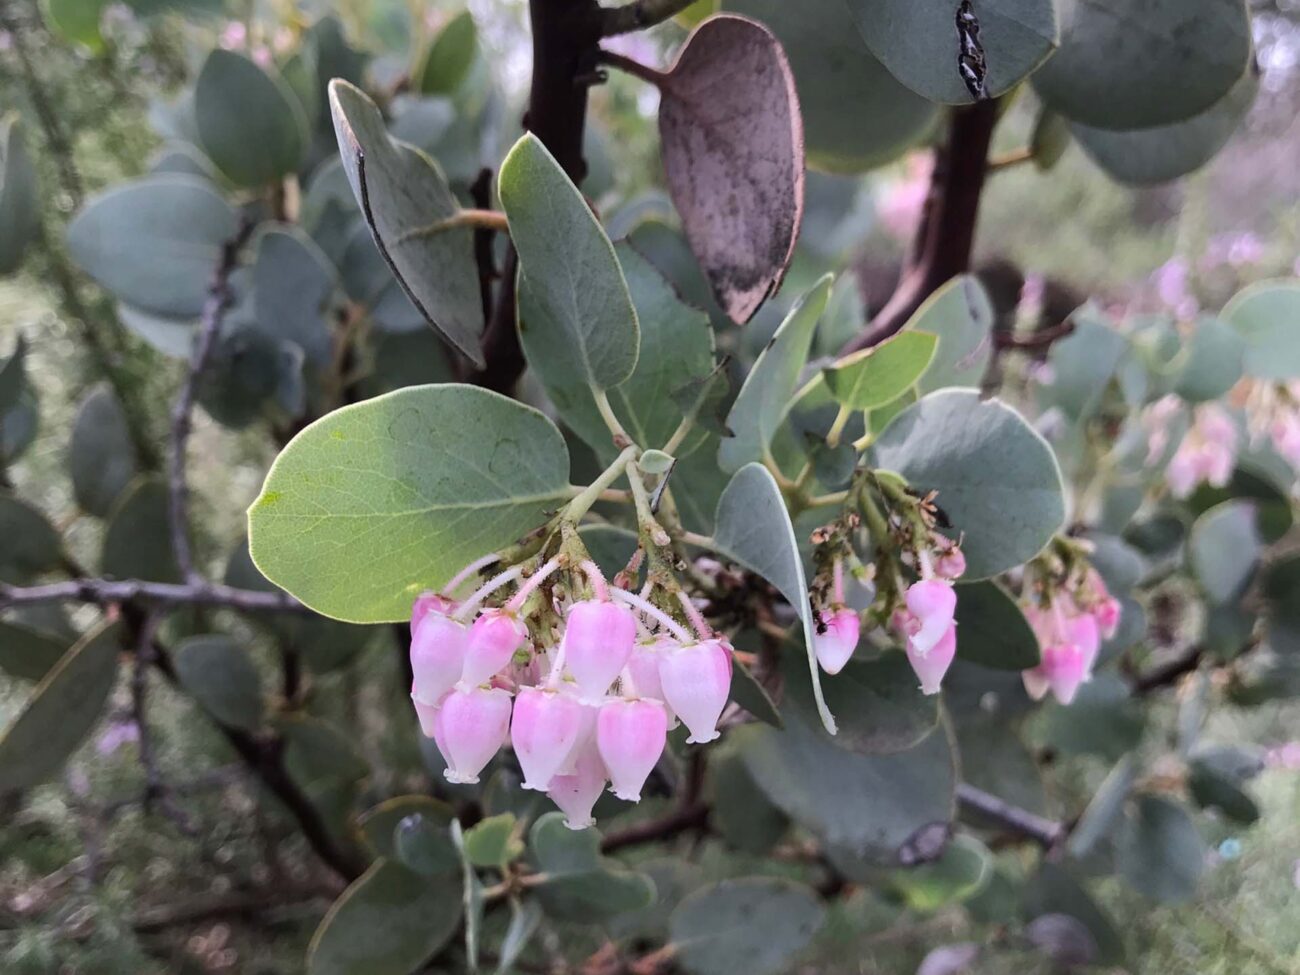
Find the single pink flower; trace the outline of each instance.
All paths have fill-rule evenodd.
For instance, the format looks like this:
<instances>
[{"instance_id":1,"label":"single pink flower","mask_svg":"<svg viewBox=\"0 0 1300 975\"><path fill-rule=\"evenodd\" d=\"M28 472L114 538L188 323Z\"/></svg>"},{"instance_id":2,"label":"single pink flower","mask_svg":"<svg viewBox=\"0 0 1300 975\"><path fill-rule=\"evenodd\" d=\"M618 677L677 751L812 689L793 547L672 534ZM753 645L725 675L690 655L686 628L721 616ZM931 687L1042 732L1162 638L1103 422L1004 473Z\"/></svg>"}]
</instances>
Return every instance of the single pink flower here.
<instances>
[{"instance_id":1,"label":"single pink flower","mask_svg":"<svg viewBox=\"0 0 1300 975\"><path fill-rule=\"evenodd\" d=\"M459 679L465 686L472 687L486 682L509 665L516 650L523 646L527 638L527 627L511 613L500 609L488 609L481 613L470 628L466 649L463 671Z\"/></svg>"},{"instance_id":2,"label":"single pink flower","mask_svg":"<svg viewBox=\"0 0 1300 975\"><path fill-rule=\"evenodd\" d=\"M842 607L830 613L822 615L821 620L825 628L822 632L814 632L814 649L818 662L824 671L831 675L838 674L852 657L860 639L860 618L856 611Z\"/></svg>"},{"instance_id":3,"label":"single pink flower","mask_svg":"<svg viewBox=\"0 0 1300 975\"><path fill-rule=\"evenodd\" d=\"M580 700L592 704L602 699L631 656L636 639L636 621L630 609L617 603L592 600L575 603L569 610L563 640L564 662L575 682Z\"/></svg>"},{"instance_id":4,"label":"single pink flower","mask_svg":"<svg viewBox=\"0 0 1300 975\"><path fill-rule=\"evenodd\" d=\"M452 783L477 783L482 770L505 742L508 736L511 712L511 698L505 690L473 687L465 690L454 690L444 701L439 718L439 727L443 738L442 749L448 765L444 775Z\"/></svg>"},{"instance_id":5,"label":"single pink flower","mask_svg":"<svg viewBox=\"0 0 1300 975\"><path fill-rule=\"evenodd\" d=\"M910 617L905 624L909 648L920 654L926 653L944 637L953 623L956 606L956 596L952 583L939 579L923 579L909 587L905 596L906 607Z\"/></svg>"},{"instance_id":6,"label":"single pink flower","mask_svg":"<svg viewBox=\"0 0 1300 975\"><path fill-rule=\"evenodd\" d=\"M627 801L639 801L642 787L661 756L666 743L667 719L664 709L659 703L646 700L611 699L601 707L597 720L597 746L615 795Z\"/></svg>"},{"instance_id":7,"label":"single pink flower","mask_svg":"<svg viewBox=\"0 0 1300 975\"><path fill-rule=\"evenodd\" d=\"M941 551L935 560L934 566L936 574L943 579L955 580L964 575L967 565L964 554L958 546L952 545L946 549Z\"/></svg>"},{"instance_id":8,"label":"single pink flower","mask_svg":"<svg viewBox=\"0 0 1300 975\"><path fill-rule=\"evenodd\" d=\"M593 736L581 746L576 756L573 770L569 773L555 775L551 780L547 794L566 817L565 824L569 829L578 830L594 825L592 810L604 789L607 779L607 773Z\"/></svg>"},{"instance_id":9,"label":"single pink flower","mask_svg":"<svg viewBox=\"0 0 1300 975\"><path fill-rule=\"evenodd\" d=\"M922 693L932 695L940 691L941 683L955 656L957 644L955 624L950 623L936 644L924 652L919 651L910 640L907 644L907 655L914 671L920 680Z\"/></svg>"},{"instance_id":10,"label":"single pink flower","mask_svg":"<svg viewBox=\"0 0 1300 975\"><path fill-rule=\"evenodd\" d=\"M419 623L411 641L410 656L413 677L412 698L422 704L436 706L460 678L464 664L469 635L465 625L435 610L429 610Z\"/></svg>"},{"instance_id":11,"label":"single pink flower","mask_svg":"<svg viewBox=\"0 0 1300 975\"><path fill-rule=\"evenodd\" d=\"M582 730L584 707L571 697L555 691L536 688L523 688L515 698L510 730L512 744L524 775L523 789L547 791L552 779L567 759Z\"/></svg>"},{"instance_id":12,"label":"single pink flower","mask_svg":"<svg viewBox=\"0 0 1300 975\"><path fill-rule=\"evenodd\" d=\"M705 743L718 738L717 723L729 697L732 670L730 650L718 638L664 652L659 669L664 699L690 731L687 743Z\"/></svg>"},{"instance_id":13,"label":"single pink flower","mask_svg":"<svg viewBox=\"0 0 1300 975\"><path fill-rule=\"evenodd\" d=\"M414 636L421 622L432 612L443 616L450 615L456 607L456 602L432 591L424 591L415 601L413 605L410 626L411 635Z\"/></svg>"},{"instance_id":14,"label":"single pink flower","mask_svg":"<svg viewBox=\"0 0 1300 975\"><path fill-rule=\"evenodd\" d=\"M1088 664L1085 650L1076 644L1064 643L1044 649L1040 666L1047 679L1053 694L1062 705L1069 705L1074 699L1078 689L1088 678Z\"/></svg>"}]
</instances>

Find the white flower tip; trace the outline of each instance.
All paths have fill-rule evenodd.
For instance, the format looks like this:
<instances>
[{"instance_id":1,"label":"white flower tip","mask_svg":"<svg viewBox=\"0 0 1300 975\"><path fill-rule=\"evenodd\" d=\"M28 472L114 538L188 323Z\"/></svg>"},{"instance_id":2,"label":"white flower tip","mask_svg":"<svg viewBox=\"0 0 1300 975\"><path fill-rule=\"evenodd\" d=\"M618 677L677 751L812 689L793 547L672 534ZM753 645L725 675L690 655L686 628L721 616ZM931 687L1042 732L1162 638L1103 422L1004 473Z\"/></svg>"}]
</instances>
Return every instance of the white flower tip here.
<instances>
[{"instance_id":1,"label":"white flower tip","mask_svg":"<svg viewBox=\"0 0 1300 975\"><path fill-rule=\"evenodd\" d=\"M639 802L641 798L640 789L634 792L628 791L619 791L611 786L610 792L620 799L631 802Z\"/></svg>"},{"instance_id":2,"label":"white flower tip","mask_svg":"<svg viewBox=\"0 0 1300 975\"><path fill-rule=\"evenodd\" d=\"M563 822L565 827L573 831L581 831L595 825L595 819L590 817L584 821L580 822L566 818Z\"/></svg>"},{"instance_id":3,"label":"white flower tip","mask_svg":"<svg viewBox=\"0 0 1300 975\"><path fill-rule=\"evenodd\" d=\"M920 687L923 694L927 696L931 696L939 693L941 689L940 685L934 685L928 686L923 683Z\"/></svg>"},{"instance_id":4,"label":"white flower tip","mask_svg":"<svg viewBox=\"0 0 1300 975\"><path fill-rule=\"evenodd\" d=\"M444 776L450 783L457 784L477 784L480 780L478 775L463 775L449 768L444 771Z\"/></svg>"},{"instance_id":5,"label":"white flower tip","mask_svg":"<svg viewBox=\"0 0 1300 975\"><path fill-rule=\"evenodd\" d=\"M693 734L685 740L690 744L706 744L719 738L721 733L715 729L711 734L703 737L698 737Z\"/></svg>"},{"instance_id":6,"label":"white flower tip","mask_svg":"<svg viewBox=\"0 0 1300 975\"><path fill-rule=\"evenodd\" d=\"M521 785L521 789L543 792L549 791L550 786L550 782L540 785L532 783L528 781L524 781Z\"/></svg>"}]
</instances>

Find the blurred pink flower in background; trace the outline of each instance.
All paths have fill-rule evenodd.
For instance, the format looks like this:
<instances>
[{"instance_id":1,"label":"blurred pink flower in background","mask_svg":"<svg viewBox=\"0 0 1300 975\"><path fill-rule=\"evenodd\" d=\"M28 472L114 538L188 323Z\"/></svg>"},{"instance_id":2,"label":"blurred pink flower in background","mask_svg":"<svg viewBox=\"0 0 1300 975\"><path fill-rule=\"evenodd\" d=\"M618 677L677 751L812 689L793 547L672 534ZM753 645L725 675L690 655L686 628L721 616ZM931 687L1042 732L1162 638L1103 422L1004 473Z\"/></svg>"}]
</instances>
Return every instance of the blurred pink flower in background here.
<instances>
[{"instance_id":1,"label":"blurred pink flower in background","mask_svg":"<svg viewBox=\"0 0 1300 975\"><path fill-rule=\"evenodd\" d=\"M911 238L919 221L928 191L934 161L932 153L913 153L905 160L906 174L902 179L890 182L883 191L877 203L877 211L882 224L890 235L901 240L907 240Z\"/></svg>"},{"instance_id":2,"label":"blurred pink flower in background","mask_svg":"<svg viewBox=\"0 0 1300 975\"><path fill-rule=\"evenodd\" d=\"M222 48L229 50L236 50L244 48L247 42L247 30L245 24L239 21L228 21L220 32L218 42Z\"/></svg>"},{"instance_id":3,"label":"blurred pink flower in background","mask_svg":"<svg viewBox=\"0 0 1300 975\"><path fill-rule=\"evenodd\" d=\"M1181 318L1190 318L1196 315L1199 310L1199 302L1190 290L1190 265L1184 257L1172 257L1151 274L1151 282L1155 289L1158 301Z\"/></svg>"},{"instance_id":4,"label":"blurred pink flower in background","mask_svg":"<svg viewBox=\"0 0 1300 975\"><path fill-rule=\"evenodd\" d=\"M139 727L134 720L118 720L110 723L101 733L96 741L95 747L98 754L106 757L112 754L123 745L139 741L140 733Z\"/></svg>"},{"instance_id":5,"label":"blurred pink flower in background","mask_svg":"<svg viewBox=\"0 0 1300 975\"><path fill-rule=\"evenodd\" d=\"M1166 471L1166 477L1173 495L1178 498L1187 497L1198 484L1206 482L1215 487L1223 487L1228 483L1235 465L1239 442L1237 427L1231 416L1218 404L1208 403L1196 407L1192 426L1180 444Z\"/></svg>"}]
</instances>

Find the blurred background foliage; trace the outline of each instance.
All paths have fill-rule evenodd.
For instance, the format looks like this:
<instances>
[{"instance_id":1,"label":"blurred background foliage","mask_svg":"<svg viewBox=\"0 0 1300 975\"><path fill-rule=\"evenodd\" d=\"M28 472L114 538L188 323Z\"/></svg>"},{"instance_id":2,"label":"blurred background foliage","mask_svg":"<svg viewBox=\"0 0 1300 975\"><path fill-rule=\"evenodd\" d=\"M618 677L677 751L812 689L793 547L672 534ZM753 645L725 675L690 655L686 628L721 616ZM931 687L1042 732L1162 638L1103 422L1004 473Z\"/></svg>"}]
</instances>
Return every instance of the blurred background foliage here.
<instances>
[{"instance_id":1,"label":"blurred background foliage","mask_svg":"<svg viewBox=\"0 0 1300 975\"><path fill-rule=\"evenodd\" d=\"M30 343L25 366L40 397L40 427L22 461L7 471L16 489L64 527L71 557L93 565L103 544L103 522L81 517L64 469L75 412L88 387L112 367L143 430L138 449L155 450L183 369L134 332L97 327L115 314L112 300L74 275L60 230L89 195L160 166L184 168L188 161L163 153L172 100L195 76L211 46L270 52L325 14L335 15L350 43L375 55L370 75L381 85L405 74L461 10L455 3L388 0L238 2L200 17L143 16L117 4L76 44L49 31L55 0L40 15L24 0L5 0L0 29L0 114L19 109L41 187L42 240L18 275L0 278L0 352L8 353L20 328ZM142 781L128 687L116 688L106 718L59 781L36 790L0 830L0 971L20 973L291 972L300 970L306 945L327 904L296 831L260 795L188 696L156 686L152 716L158 764L178 791L193 837L142 812ZM993 174L983 200L977 258L993 287L1006 264L1032 276L1055 306L1071 309L1089 295L1115 314L1216 309L1248 282L1300 270L1300 1L1254 2L1260 91L1243 126L1209 166L1179 182L1136 190L1109 180L1074 142L1050 172L1019 164ZM1253 789L1263 818L1250 830L1223 820L1215 829L1213 867L1192 903L1154 909L1112 878L1096 892L1136 950L1127 969L1137 972L1280 973L1300 971L1300 705L1282 702L1251 709L1219 707L1202 735L1211 741L1266 743L1268 764ZM808 267L790 272L795 283L821 271L815 258L850 256L869 309L887 298L927 186L924 157L915 153L861 177L811 176L803 246ZM315 708L345 723L375 776L360 787L377 796L418 789L424 765L406 713L394 717L384 703L404 691L388 631L347 638L313 676ZM913 972L933 945L996 938L998 909L926 911L892 904L865 888L839 903L801 964L822 972ZM471 0L480 60L494 66L492 84L455 86L454 98L480 99L475 133L445 132L459 123L431 108L418 123L455 185L466 189L477 174L475 139L509 145L529 74L526 9L522 0ZM653 89L616 73L594 92L586 191L612 225L626 206L653 212L661 178ZM200 558L215 566L240 545L245 505L255 497L276 445L261 432L198 415L191 473ZM1054 754L1049 742L1043 752L1056 766L1048 813L1081 808L1110 765L1097 755ZM708 878L793 871L762 856L747 857L705 838L696 862ZM1012 152L1032 138L1039 110L1028 90L1013 103L992 155ZM265 636L232 614L222 625L252 648L265 687L278 677ZM679 24L627 42L643 60L662 61L686 33ZM1051 971L1041 955L1011 951L976 968L986 973ZM0 676L0 722L7 722L27 696L27 683ZM769 308L742 341L758 349L780 317ZM543 958L573 933L551 929L540 939ZM1025 867L1019 852L1000 851L1000 866L1013 873ZM32 120L55 111L58 125L42 133ZM1187 701L1162 702L1166 725ZM313 152L334 152L329 129L318 140ZM14 27L25 37L27 66L14 45ZM279 894L271 904L257 899L268 887Z\"/></svg>"}]
</instances>

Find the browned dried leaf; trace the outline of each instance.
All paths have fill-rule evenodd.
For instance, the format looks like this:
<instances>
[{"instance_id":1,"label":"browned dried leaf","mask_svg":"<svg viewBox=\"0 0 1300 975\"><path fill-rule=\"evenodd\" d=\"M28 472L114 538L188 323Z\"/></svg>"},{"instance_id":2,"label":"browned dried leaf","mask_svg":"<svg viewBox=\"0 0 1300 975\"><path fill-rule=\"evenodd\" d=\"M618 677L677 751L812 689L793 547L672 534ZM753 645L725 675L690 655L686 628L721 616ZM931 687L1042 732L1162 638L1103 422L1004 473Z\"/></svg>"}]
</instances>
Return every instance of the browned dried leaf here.
<instances>
[{"instance_id":1,"label":"browned dried leaf","mask_svg":"<svg viewBox=\"0 0 1300 975\"><path fill-rule=\"evenodd\" d=\"M662 153L670 191L681 216L690 246L701 264L721 307L738 324L747 321L780 283L789 264L802 220L804 189L804 151L802 122L793 76L779 40L759 22L733 15L718 15L703 22L689 37L671 70L663 77L660 122Z\"/></svg>"}]
</instances>

